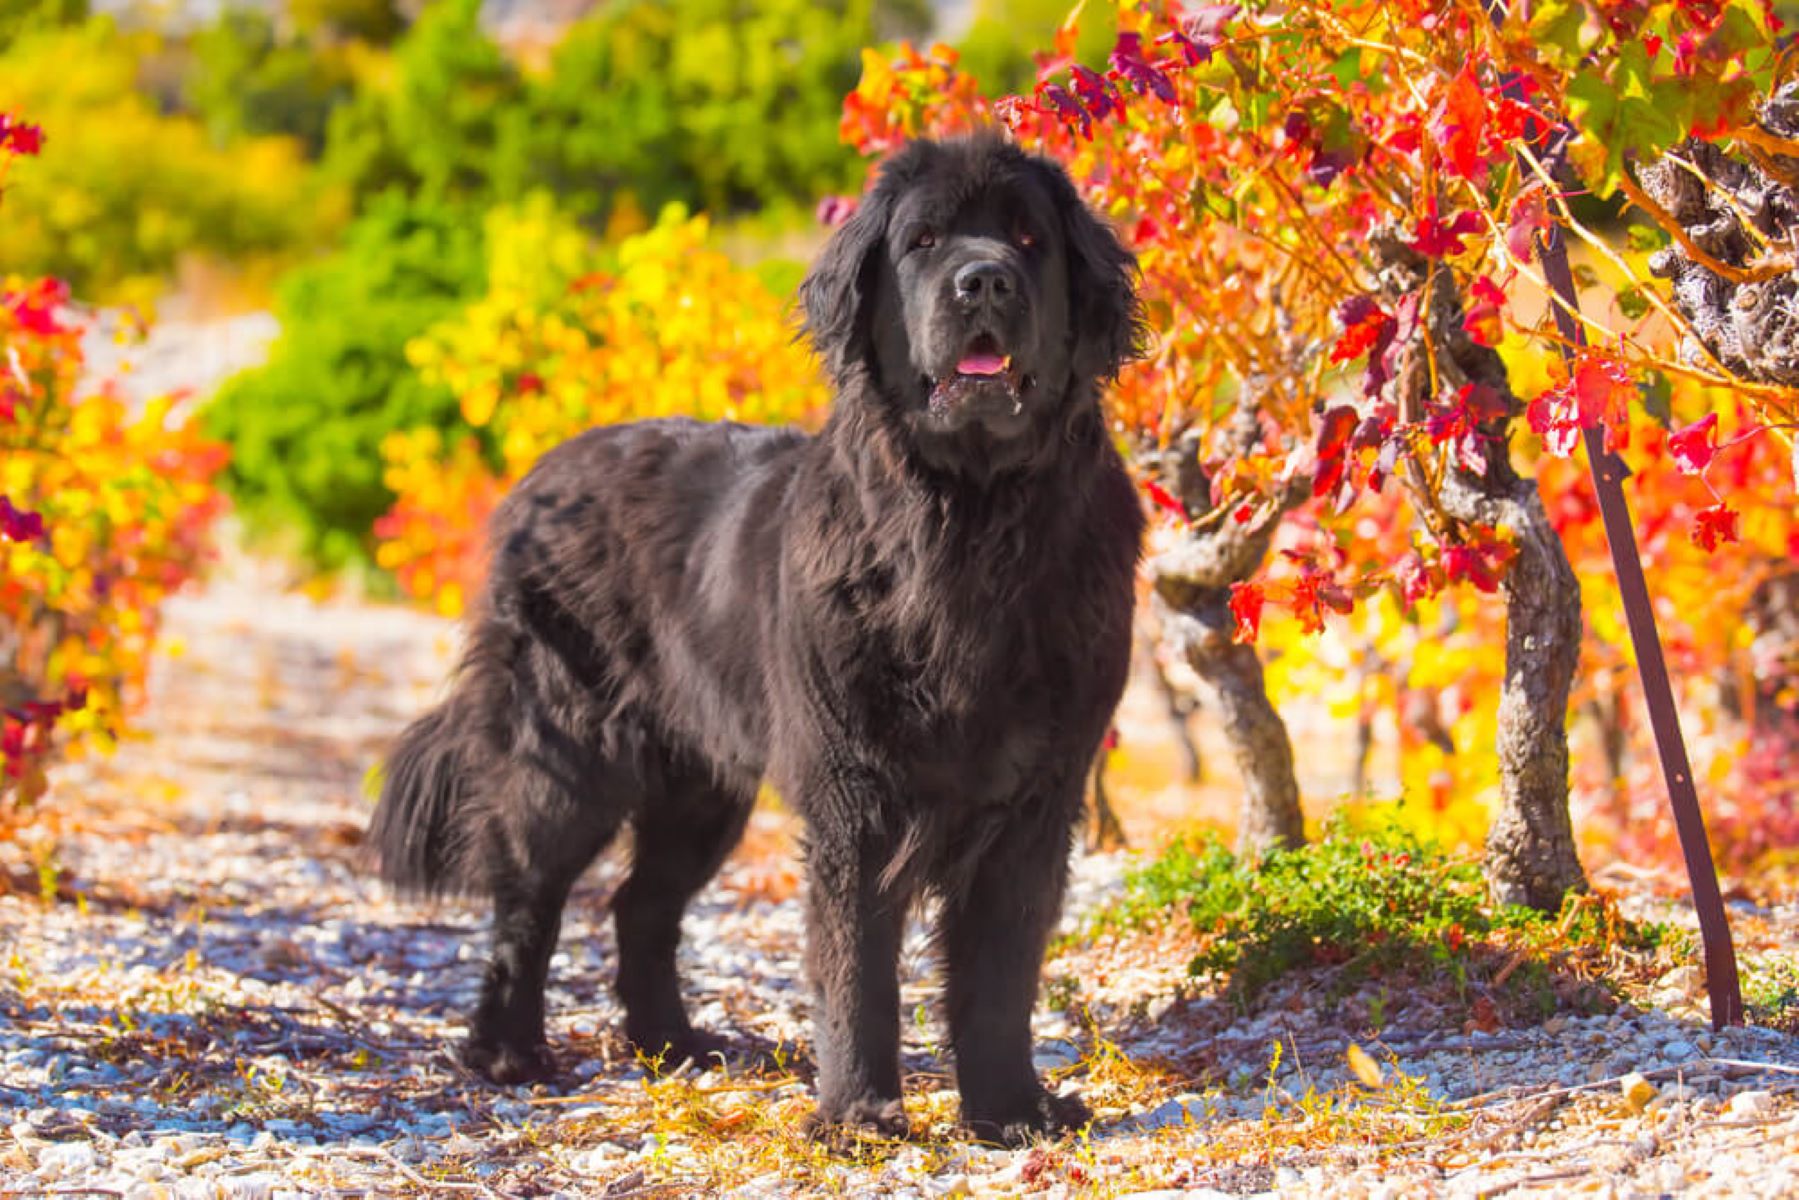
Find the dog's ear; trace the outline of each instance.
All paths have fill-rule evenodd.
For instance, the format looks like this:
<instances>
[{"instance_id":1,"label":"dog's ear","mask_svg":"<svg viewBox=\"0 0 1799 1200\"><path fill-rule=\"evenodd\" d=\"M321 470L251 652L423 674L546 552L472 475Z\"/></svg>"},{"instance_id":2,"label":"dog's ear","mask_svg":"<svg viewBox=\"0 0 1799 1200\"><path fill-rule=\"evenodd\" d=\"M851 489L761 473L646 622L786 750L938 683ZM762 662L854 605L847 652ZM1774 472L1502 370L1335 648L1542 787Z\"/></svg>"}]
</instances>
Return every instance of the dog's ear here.
<instances>
[{"instance_id":1,"label":"dog's ear","mask_svg":"<svg viewBox=\"0 0 1799 1200\"><path fill-rule=\"evenodd\" d=\"M1142 356L1149 338L1137 291L1138 270L1134 254L1124 246L1112 228L1093 214L1061 167L1046 163L1056 201L1061 213L1068 265L1075 372L1081 377L1102 380L1113 378L1124 364Z\"/></svg>"},{"instance_id":2,"label":"dog's ear","mask_svg":"<svg viewBox=\"0 0 1799 1200\"><path fill-rule=\"evenodd\" d=\"M835 231L799 287L805 331L833 379L841 384L849 373L872 354L869 307L873 297L876 256L884 244L891 205L884 182L865 195L855 212Z\"/></svg>"}]
</instances>

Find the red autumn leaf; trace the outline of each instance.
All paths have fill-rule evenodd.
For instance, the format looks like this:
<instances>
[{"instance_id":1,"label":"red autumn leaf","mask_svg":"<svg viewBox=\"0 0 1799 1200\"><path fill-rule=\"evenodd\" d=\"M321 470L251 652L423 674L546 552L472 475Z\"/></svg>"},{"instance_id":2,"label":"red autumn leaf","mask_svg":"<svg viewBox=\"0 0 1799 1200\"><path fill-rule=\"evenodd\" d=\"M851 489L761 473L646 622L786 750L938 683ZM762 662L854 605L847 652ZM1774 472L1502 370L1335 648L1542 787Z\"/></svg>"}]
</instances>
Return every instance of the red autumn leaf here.
<instances>
[{"instance_id":1,"label":"red autumn leaf","mask_svg":"<svg viewBox=\"0 0 1799 1200\"><path fill-rule=\"evenodd\" d=\"M1684 474L1701 475L1709 465L1717 450L1713 437L1717 420L1717 413L1709 413L1701 420L1671 434L1668 439L1668 447L1678 469Z\"/></svg>"},{"instance_id":2,"label":"red autumn leaf","mask_svg":"<svg viewBox=\"0 0 1799 1200\"><path fill-rule=\"evenodd\" d=\"M1241 5L1233 3L1203 4L1187 10L1181 24L1181 31L1189 39L1205 45L1208 51L1223 42L1223 27L1242 12Z\"/></svg>"},{"instance_id":3,"label":"red autumn leaf","mask_svg":"<svg viewBox=\"0 0 1799 1200\"><path fill-rule=\"evenodd\" d=\"M1133 32L1123 32L1118 35L1114 48L1108 58L1108 63L1118 75L1128 80L1134 90L1140 94L1149 93L1168 104L1174 104L1178 98L1175 89L1166 74L1144 59L1140 35Z\"/></svg>"},{"instance_id":4,"label":"red autumn leaf","mask_svg":"<svg viewBox=\"0 0 1799 1200\"><path fill-rule=\"evenodd\" d=\"M857 199L838 195L827 195L818 202L815 211L815 217L819 223L828 228L834 228L842 224L853 215L858 205Z\"/></svg>"},{"instance_id":5,"label":"red autumn leaf","mask_svg":"<svg viewBox=\"0 0 1799 1200\"><path fill-rule=\"evenodd\" d=\"M1154 480L1146 479L1142 481L1143 488L1157 506L1183 520L1188 519L1188 513L1180 501Z\"/></svg>"},{"instance_id":6,"label":"red autumn leaf","mask_svg":"<svg viewBox=\"0 0 1799 1200\"><path fill-rule=\"evenodd\" d=\"M15 507L8 497L0 495L0 537L17 542L31 542L43 537L46 529L40 514Z\"/></svg>"},{"instance_id":7,"label":"red autumn leaf","mask_svg":"<svg viewBox=\"0 0 1799 1200\"><path fill-rule=\"evenodd\" d=\"M1230 608L1236 621L1234 641L1242 643L1253 643L1259 632L1259 623L1264 601L1263 589L1257 584L1245 582L1234 582L1231 586Z\"/></svg>"},{"instance_id":8,"label":"red autumn leaf","mask_svg":"<svg viewBox=\"0 0 1799 1200\"><path fill-rule=\"evenodd\" d=\"M1378 397L1397 371L1399 356L1414 334L1417 323L1417 294L1408 292L1396 305L1391 322L1382 326L1379 337L1369 352L1368 364L1363 378L1363 395L1371 400Z\"/></svg>"},{"instance_id":9,"label":"red autumn leaf","mask_svg":"<svg viewBox=\"0 0 1799 1200\"><path fill-rule=\"evenodd\" d=\"M1692 541L1708 552L1715 551L1721 543L1734 543L1738 541L1738 513L1721 502L1695 513L1695 521L1688 533Z\"/></svg>"},{"instance_id":10,"label":"red autumn leaf","mask_svg":"<svg viewBox=\"0 0 1799 1200\"><path fill-rule=\"evenodd\" d=\"M1291 607L1305 633L1316 633L1324 630L1324 610L1328 608L1344 615L1353 610L1353 599L1349 592L1336 582L1326 570L1306 565L1293 585Z\"/></svg>"},{"instance_id":11,"label":"red autumn leaf","mask_svg":"<svg viewBox=\"0 0 1799 1200\"><path fill-rule=\"evenodd\" d=\"M1452 545L1445 548L1442 561L1446 577L1451 581L1466 580L1483 592L1492 593L1497 591L1506 565L1511 557L1510 548L1501 542L1480 546Z\"/></svg>"},{"instance_id":12,"label":"red autumn leaf","mask_svg":"<svg viewBox=\"0 0 1799 1200\"><path fill-rule=\"evenodd\" d=\"M1580 436L1581 428L1577 413L1557 389L1550 389L1532 400L1527 408L1527 420L1532 430L1542 438L1547 449L1554 455L1565 458L1572 454Z\"/></svg>"},{"instance_id":13,"label":"red autumn leaf","mask_svg":"<svg viewBox=\"0 0 1799 1200\"><path fill-rule=\"evenodd\" d=\"M1491 136L1501 141L1525 138L1540 142L1553 125L1527 104L1512 98L1503 96L1493 98L1489 112Z\"/></svg>"},{"instance_id":14,"label":"red autumn leaf","mask_svg":"<svg viewBox=\"0 0 1799 1200\"><path fill-rule=\"evenodd\" d=\"M1512 206L1506 234L1507 248L1513 259L1521 263L1530 263L1534 252L1534 239L1549 227L1549 216L1543 191L1540 186L1531 186L1521 193Z\"/></svg>"},{"instance_id":15,"label":"red autumn leaf","mask_svg":"<svg viewBox=\"0 0 1799 1200\"><path fill-rule=\"evenodd\" d=\"M69 301L69 290L67 284L56 278L42 278L22 291L0 293L0 304L11 310L19 324L26 332L43 337L51 337L67 331L57 320L57 309Z\"/></svg>"},{"instance_id":16,"label":"red autumn leaf","mask_svg":"<svg viewBox=\"0 0 1799 1200\"><path fill-rule=\"evenodd\" d=\"M1479 180L1485 175L1486 165L1483 155L1483 136L1488 120L1487 100L1474 74L1472 65L1468 65L1451 83L1441 112L1433 129L1444 149L1454 173L1465 179Z\"/></svg>"},{"instance_id":17,"label":"red autumn leaf","mask_svg":"<svg viewBox=\"0 0 1799 1200\"><path fill-rule=\"evenodd\" d=\"M1046 83L1038 85L1037 94L1041 99L1049 102L1050 108L1039 106L1039 111L1059 117L1064 123L1071 126L1078 125L1084 137L1091 139L1093 131L1091 116L1077 99L1059 84Z\"/></svg>"},{"instance_id":18,"label":"red autumn leaf","mask_svg":"<svg viewBox=\"0 0 1799 1200\"><path fill-rule=\"evenodd\" d=\"M1542 436L1551 452L1563 458L1571 454L1582 430L1593 425L1603 427L1606 450L1616 450L1628 444L1628 403L1638 394L1623 363L1602 352L1590 349L1582 352L1569 377L1531 402L1527 414L1532 430Z\"/></svg>"},{"instance_id":19,"label":"red autumn leaf","mask_svg":"<svg viewBox=\"0 0 1799 1200\"><path fill-rule=\"evenodd\" d=\"M1321 422L1316 442L1317 451L1320 458L1342 454L1358 424L1360 414L1350 405L1339 405L1330 409L1324 416Z\"/></svg>"},{"instance_id":20,"label":"red autumn leaf","mask_svg":"<svg viewBox=\"0 0 1799 1200\"><path fill-rule=\"evenodd\" d=\"M1377 301L1365 294L1358 294L1341 301L1337 306L1334 314L1340 323L1346 328L1362 322L1382 312Z\"/></svg>"},{"instance_id":21,"label":"red autumn leaf","mask_svg":"<svg viewBox=\"0 0 1799 1200\"><path fill-rule=\"evenodd\" d=\"M1440 590L1440 584L1418 551L1411 551L1402 558L1395 569L1395 578L1399 584L1402 596L1409 605L1415 604Z\"/></svg>"},{"instance_id":22,"label":"red autumn leaf","mask_svg":"<svg viewBox=\"0 0 1799 1200\"><path fill-rule=\"evenodd\" d=\"M1315 445L1318 466L1314 477L1313 496L1323 496L1334 490L1343 478L1348 464L1347 453L1350 439L1359 422L1359 415L1352 406L1340 405L1328 411L1321 421Z\"/></svg>"},{"instance_id":23,"label":"red autumn leaf","mask_svg":"<svg viewBox=\"0 0 1799 1200\"><path fill-rule=\"evenodd\" d=\"M1428 257L1439 258L1462 253L1465 248L1463 238L1481 230L1485 224L1475 210L1464 210L1446 221L1440 218L1436 201L1433 197L1426 202L1426 211L1419 221L1417 233L1410 244L1411 248Z\"/></svg>"},{"instance_id":24,"label":"red autumn leaf","mask_svg":"<svg viewBox=\"0 0 1799 1200\"><path fill-rule=\"evenodd\" d=\"M1122 105L1117 96L1115 86L1107 79L1091 69L1077 63L1071 67L1071 78L1077 95L1093 118L1102 120L1112 113L1122 111Z\"/></svg>"},{"instance_id":25,"label":"red autumn leaf","mask_svg":"<svg viewBox=\"0 0 1799 1200\"><path fill-rule=\"evenodd\" d=\"M1329 360L1334 363L1354 360L1366 353L1380 341L1382 334L1390 328L1393 318L1377 308L1372 315L1346 327L1343 334L1334 345Z\"/></svg>"},{"instance_id":26,"label":"red autumn leaf","mask_svg":"<svg viewBox=\"0 0 1799 1200\"><path fill-rule=\"evenodd\" d=\"M43 142L43 135L40 126L24 122L8 114L0 113L0 151L9 151L24 156L35 156L40 152Z\"/></svg>"},{"instance_id":27,"label":"red autumn leaf","mask_svg":"<svg viewBox=\"0 0 1799 1200\"><path fill-rule=\"evenodd\" d=\"M1501 316L1505 298L1504 292L1486 275L1480 275L1473 280L1469 287L1471 302L1466 309L1463 328L1477 344L1490 347L1499 344L1503 330Z\"/></svg>"}]
</instances>

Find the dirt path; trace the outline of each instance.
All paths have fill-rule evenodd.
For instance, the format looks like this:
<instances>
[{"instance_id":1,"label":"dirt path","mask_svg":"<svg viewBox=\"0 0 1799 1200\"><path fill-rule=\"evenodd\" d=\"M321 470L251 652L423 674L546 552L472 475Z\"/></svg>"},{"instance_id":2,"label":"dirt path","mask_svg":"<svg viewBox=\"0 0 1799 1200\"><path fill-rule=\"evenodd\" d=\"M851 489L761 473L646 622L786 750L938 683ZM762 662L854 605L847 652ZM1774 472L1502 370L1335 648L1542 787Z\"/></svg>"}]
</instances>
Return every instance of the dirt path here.
<instances>
[{"instance_id":1,"label":"dirt path","mask_svg":"<svg viewBox=\"0 0 1799 1200\"><path fill-rule=\"evenodd\" d=\"M759 813L745 846L690 914L682 965L698 1023L771 1048L775 1063L658 1076L630 1058L616 1037L605 901L614 870L595 869L572 904L554 969L551 1040L567 1069L558 1087L499 1092L462 1075L446 1054L476 985L484 938L477 908L396 903L358 868L364 775L396 728L434 695L452 649L450 627L399 608L316 604L246 576L174 605L143 739L65 775L44 826L62 865L56 902L0 896L0 1195L79 1191L132 1197L376 1193L607 1196L730 1194L1317 1194L1678 1193L1774 1196L1799 1192L1799 1041L1761 1029L1713 1039L1677 993L1672 1014L1630 1008L1485 1035L1440 996L1382 996L1385 1019L1373 1020L1366 995L1322 996L1314 979L1280 984L1251 1017L1185 983L1179 947L1140 940L1074 944L1051 964L1050 1002L1039 1015L1040 1067L1086 1095L1100 1118L1087 1139L1012 1153L974 1146L953 1136L953 1092L938 1048L928 956L916 929L907 950L907 1054L916 1142L832 1156L795 1133L807 1109L807 997L798 982L801 937L790 830L778 811ZM1799 912L1739 909L1749 955L1793 955ZM1068 928L1118 887L1124 857L1082 857ZM1386 1065L1380 1090L1352 1083L1344 1053L1355 1039ZM1625 1103L1616 1078L1634 1070L1650 1079L1640 1112ZM12 846L11 874L31 867Z\"/></svg>"}]
</instances>

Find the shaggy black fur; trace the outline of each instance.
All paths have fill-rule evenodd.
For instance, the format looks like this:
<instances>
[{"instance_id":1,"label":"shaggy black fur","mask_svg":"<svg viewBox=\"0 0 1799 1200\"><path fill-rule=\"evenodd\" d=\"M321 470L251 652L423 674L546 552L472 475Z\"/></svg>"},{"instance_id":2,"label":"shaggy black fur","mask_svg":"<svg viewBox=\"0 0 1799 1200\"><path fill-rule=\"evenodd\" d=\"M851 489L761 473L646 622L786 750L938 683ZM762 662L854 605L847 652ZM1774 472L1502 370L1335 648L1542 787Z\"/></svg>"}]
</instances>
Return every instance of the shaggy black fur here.
<instances>
[{"instance_id":1,"label":"shaggy black fur","mask_svg":"<svg viewBox=\"0 0 1799 1200\"><path fill-rule=\"evenodd\" d=\"M614 904L626 1034L649 1051L704 1049L679 997L675 955L683 909L740 837L759 782L767 778L806 823L808 970L817 989L818 1121L903 1132L896 960L904 914L918 898L935 897L950 1032L966 1122L981 1136L1010 1140L1083 1122L1081 1103L1047 1093L1033 1073L1029 1024L1047 937L1058 914L1085 775L1125 682L1142 514L1134 489L1102 426L1097 390L1138 347L1133 260L1053 164L983 137L907 147L829 244L801 289L807 329L835 381L837 405L820 435L669 419L591 430L548 454L502 504L494 520L492 573L450 698L407 730L393 753L371 835L386 879L417 890L483 892L495 900L494 948L464 1058L496 1081L526 1080L554 1070L544 1037L544 981L564 902L575 879L625 824L633 830L633 867Z\"/></svg>"}]
</instances>

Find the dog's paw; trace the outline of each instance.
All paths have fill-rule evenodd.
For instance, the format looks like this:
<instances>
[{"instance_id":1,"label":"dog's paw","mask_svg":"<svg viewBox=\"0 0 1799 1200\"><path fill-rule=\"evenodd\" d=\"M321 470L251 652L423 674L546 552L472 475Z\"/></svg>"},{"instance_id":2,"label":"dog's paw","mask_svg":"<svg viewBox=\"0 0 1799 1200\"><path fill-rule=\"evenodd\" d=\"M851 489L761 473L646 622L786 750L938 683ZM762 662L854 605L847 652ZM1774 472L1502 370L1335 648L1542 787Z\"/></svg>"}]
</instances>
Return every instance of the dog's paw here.
<instances>
[{"instance_id":1,"label":"dog's paw","mask_svg":"<svg viewBox=\"0 0 1799 1200\"><path fill-rule=\"evenodd\" d=\"M557 1070L556 1060L546 1043L523 1046L500 1044L471 1038L463 1043L458 1057L465 1067L498 1085L505 1086L542 1081L553 1078Z\"/></svg>"},{"instance_id":2,"label":"dog's paw","mask_svg":"<svg viewBox=\"0 0 1799 1200\"><path fill-rule=\"evenodd\" d=\"M1077 1095L1060 1095L1041 1090L1034 1097L1010 1111L964 1114L964 1124L976 1140L1011 1147L1026 1145L1039 1136L1055 1137L1080 1130L1092 1121L1091 1111Z\"/></svg>"},{"instance_id":3,"label":"dog's paw","mask_svg":"<svg viewBox=\"0 0 1799 1200\"><path fill-rule=\"evenodd\" d=\"M853 1143L862 1135L899 1141L908 1138L912 1129L901 1099L897 1098L883 1100L871 1098L852 1102L829 1111L822 1105L805 1121L805 1131L809 1136L834 1147L842 1147Z\"/></svg>"}]
</instances>

